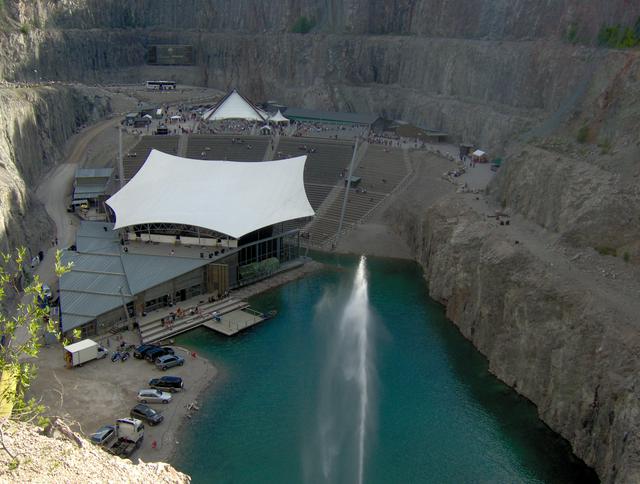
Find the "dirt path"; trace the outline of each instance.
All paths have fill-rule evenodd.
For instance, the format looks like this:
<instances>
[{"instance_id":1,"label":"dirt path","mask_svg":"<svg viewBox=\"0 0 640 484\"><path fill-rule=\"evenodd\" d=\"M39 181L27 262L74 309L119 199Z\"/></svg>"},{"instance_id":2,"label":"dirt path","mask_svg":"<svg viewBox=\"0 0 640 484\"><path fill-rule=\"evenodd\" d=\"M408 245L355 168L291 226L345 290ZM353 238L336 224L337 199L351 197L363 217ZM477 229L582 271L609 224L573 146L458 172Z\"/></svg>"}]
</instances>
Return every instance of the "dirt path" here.
<instances>
[{"instance_id":1,"label":"dirt path","mask_svg":"<svg viewBox=\"0 0 640 484\"><path fill-rule=\"evenodd\" d=\"M46 252L45 257L37 272L41 279L51 285L55 282L54 263L56 249L67 247L74 243L78 220L74 215L67 212L68 197L71 192L73 180L76 168L84 163L87 151L92 142L107 130L111 129L118 124L119 119L109 119L97 123L79 134L71 141L67 162L56 166L44 176L36 191L37 198L44 206L47 213L56 225L56 234L51 236L53 241L57 236L58 244L57 248L53 244Z\"/></svg>"},{"instance_id":2,"label":"dirt path","mask_svg":"<svg viewBox=\"0 0 640 484\"><path fill-rule=\"evenodd\" d=\"M560 234L551 232L520 216L511 217L509 226L496 226L507 238L522 245L552 273L570 289L585 292L594 298L603 300L611 306L616 308L628 323L635 324L640 310L640 279L637 268L615 257L599 255L595 250L588 248L577 249L562 243ZM465 199L469 206L479 213L485 215L492 215L498 207L482 196L467 194Z\"/></svg>"}]
</instances>

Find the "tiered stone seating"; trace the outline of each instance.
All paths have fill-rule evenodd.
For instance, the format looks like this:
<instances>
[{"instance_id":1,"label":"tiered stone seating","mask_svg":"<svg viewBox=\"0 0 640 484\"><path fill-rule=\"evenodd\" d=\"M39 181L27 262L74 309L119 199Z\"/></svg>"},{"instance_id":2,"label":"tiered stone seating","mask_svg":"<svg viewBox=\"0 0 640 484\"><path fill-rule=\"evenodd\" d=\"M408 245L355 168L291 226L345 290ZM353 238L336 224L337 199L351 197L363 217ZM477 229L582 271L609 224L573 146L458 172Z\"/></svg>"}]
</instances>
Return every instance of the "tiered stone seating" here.
<instances>
[{"instance_id":1,"label":"tiered stone seating","mask_svg":"<svg viewBox=\"0 0 640 484\"><path fill-rule=\"evenodd\" d=\"M310 184L328 185L332 186L336 184L340 178L340 174L350 163L353 150L353 143L328 140L321 140L302 138L281 137L277 149L276 158L283 158L303 155L307 154L307 161L304 175L305 185ZM316 151L312 153L307 153L312 149Z\"/></svg>"},{"instance_id":2,"label":"tiered stone seating","mask_svg":"<svg viewBox=\"0 0 640 484\"><path fill-rule=\"evenodd\" d=\"M375 207L390 193L394 190L407 174L407 169L402 151L398 149L386 149L380 146L370 145L354 174L362 179L358 188L350 190L342 228L347 229L357 223ZM309 240L314 245L322 245L336 235L338 229L344 196L344 190L341 186L340 191L328 205L323 206L313 221L306 229L309 234ZM366 193L363 193L362 189L366 189Z\"/></svg>"},{"instance_id":3,"label":"tiered stone seating","mask_svg":"<svg viewBox=\"0 0 640 484\"><path fill-rule=\"evenodd\" d=\"M150 343L160 341L174 336L199 326L204 322L213 318L211 314L215 311L220 315L239 309L243 309L248 307L248 303L234 298L228 298L212 303L205 303L197 305L201 313L193 315L188 315L175 321L171 327L163 326L161 321L163 317L166 317L166 311L159 312L158 318L148 318L143 322L138 323L141 337L143 343ZM190 309L195 308L195 306L191 307L182 305L180 307L188 314Z\"/></svg>"},{"instance_id":4,"label":"tiered stone seating","mask_svg":"<svg viewBox=\"0 0 640 484\"><path fill-rule=\"evenodd\" d=\"M355 170L354 176L362 177L361 186L365 188L370 192L375 192L387 194L394 190L397 185L407 175L407 169L404 160L402 150L375 145L370 145L363 159Z\"/></svg>"},{"instance_id":5,"label":"tiered stone seating","mask_svg":"<svg viewBox=\"0 0 640 484\"><path fill-rule=\"evenodd\" d=\"M320 244L324 241L333 237L337 233L344 197L344 190L340 190L339 195L324 209L320 215L316 217L308 230L312 244ZM358 222L385 197L385 194L369 192L365 193L359 193L354 190L351 190L348 197L344 220L343 227L347 228Z\"/></svg>"},{"instance_id":6,"label":"tiered stone seating","mask_svg":"<svg viewBox=\"0 0 640 484\"><path fill-rule=\"evenodd\" d=\"M264 136L217 135L190 135L188 141L186 152L186 157L195 159L218 160L243 161L260 161L264 160L267 147L270 141L270 137ZM233 143L234 139L242 141Z\"/></svg>"},{"instance_id":7,"label":"tiered stone seating","mask_svg":"<svg viewBox=\"0 0 640 484\"><path fill-rule=\"evenodd\" d=\"M139 170L146 160L152 149L156 149L165 153L176 155L178 147L179 136L143 136L135 147L123 154L123 164L125 181L129 181Z\"/></svg>"}]
</instances>

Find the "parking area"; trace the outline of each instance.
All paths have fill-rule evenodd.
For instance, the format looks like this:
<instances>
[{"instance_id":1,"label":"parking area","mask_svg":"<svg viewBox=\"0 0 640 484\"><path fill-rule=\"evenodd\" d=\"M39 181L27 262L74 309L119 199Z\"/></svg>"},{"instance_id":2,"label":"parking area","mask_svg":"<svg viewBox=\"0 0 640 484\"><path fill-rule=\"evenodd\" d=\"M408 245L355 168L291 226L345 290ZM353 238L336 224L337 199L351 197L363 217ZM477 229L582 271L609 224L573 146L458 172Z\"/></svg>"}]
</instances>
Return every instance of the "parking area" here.
<instances>
[{"instance_id":1,"label":"parking area","mask_svg":"<svg viewBox=\"0 0 640 484\"><path fill-rule=\"evenodd\" d=\"M110 357L89 362L80 367L66 369L61 345L51 345L43 349L38 360L38 377L31 387L28 395L39 399L48 407L46 414L60 416L87 436L103 425L112 424L119 418L128 417L131 409L138 403L136 397L139 389L148 388L149 380L167 375L183 377L184 383L183 391L172 394L172 401L167 404L149 404L164 415L164 421L153 427L145 424L144 440L140 449L132 456L133 461L140 457L146 462L166 460L175 446L175 434L200 394L216 376L217 370L208 360L192 355L187 349L173 346L175 353L185 358L184 365L161 371L151 363L131 357L125 362L120 361L112 362ZM110 354L116 349L118 341L110 337Z\"/></svg>"}]
</instances>

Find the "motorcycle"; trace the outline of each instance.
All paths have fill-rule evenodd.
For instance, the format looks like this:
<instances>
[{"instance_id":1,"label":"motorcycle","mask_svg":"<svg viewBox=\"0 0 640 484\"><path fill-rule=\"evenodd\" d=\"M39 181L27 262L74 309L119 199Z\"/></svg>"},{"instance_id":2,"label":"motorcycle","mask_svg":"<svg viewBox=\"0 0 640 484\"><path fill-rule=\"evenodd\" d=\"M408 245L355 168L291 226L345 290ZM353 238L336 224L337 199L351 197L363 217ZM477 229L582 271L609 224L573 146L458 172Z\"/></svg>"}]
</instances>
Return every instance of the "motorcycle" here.
<instances>
[{"instance_id":1,"label":"motorcycle","mask_svg":"<svg viewBox=\"0 0 640 484\"><path fill-rule=\"evenodd\" d=\"M117 361L121 358L121 354L117 351L112 355L111 360L112 362L116 362Z\"/></svg>"},{"instance_id":2,"label":"motorcycle","mask_svg":"<svg viewBox=\"0 0 640 484\"><path fill-rule=\"evenodd\" d=\"M129 352L124 352L121 356L121 361L124 362L129 358L130 354Z\"/></svg>"}]
</instances>

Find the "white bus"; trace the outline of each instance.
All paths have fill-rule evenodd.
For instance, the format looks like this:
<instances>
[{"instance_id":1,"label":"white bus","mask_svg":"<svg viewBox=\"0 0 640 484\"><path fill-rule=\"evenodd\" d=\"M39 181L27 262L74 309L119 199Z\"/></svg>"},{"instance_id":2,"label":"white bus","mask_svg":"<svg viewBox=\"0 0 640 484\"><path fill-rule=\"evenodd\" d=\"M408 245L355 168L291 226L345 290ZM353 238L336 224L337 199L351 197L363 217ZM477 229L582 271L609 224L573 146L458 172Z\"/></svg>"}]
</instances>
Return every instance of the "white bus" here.
<instances>
[{"instance_id":1,"label":"white bus","mask_svg":"<svg viewBox=\"0 0 640 484\"><path fill-rule=\"evenodd\" d=\"M146 86L147 90L176 90L176 82L172 81L146 81Z\"/></svg>"}]
</instances>

